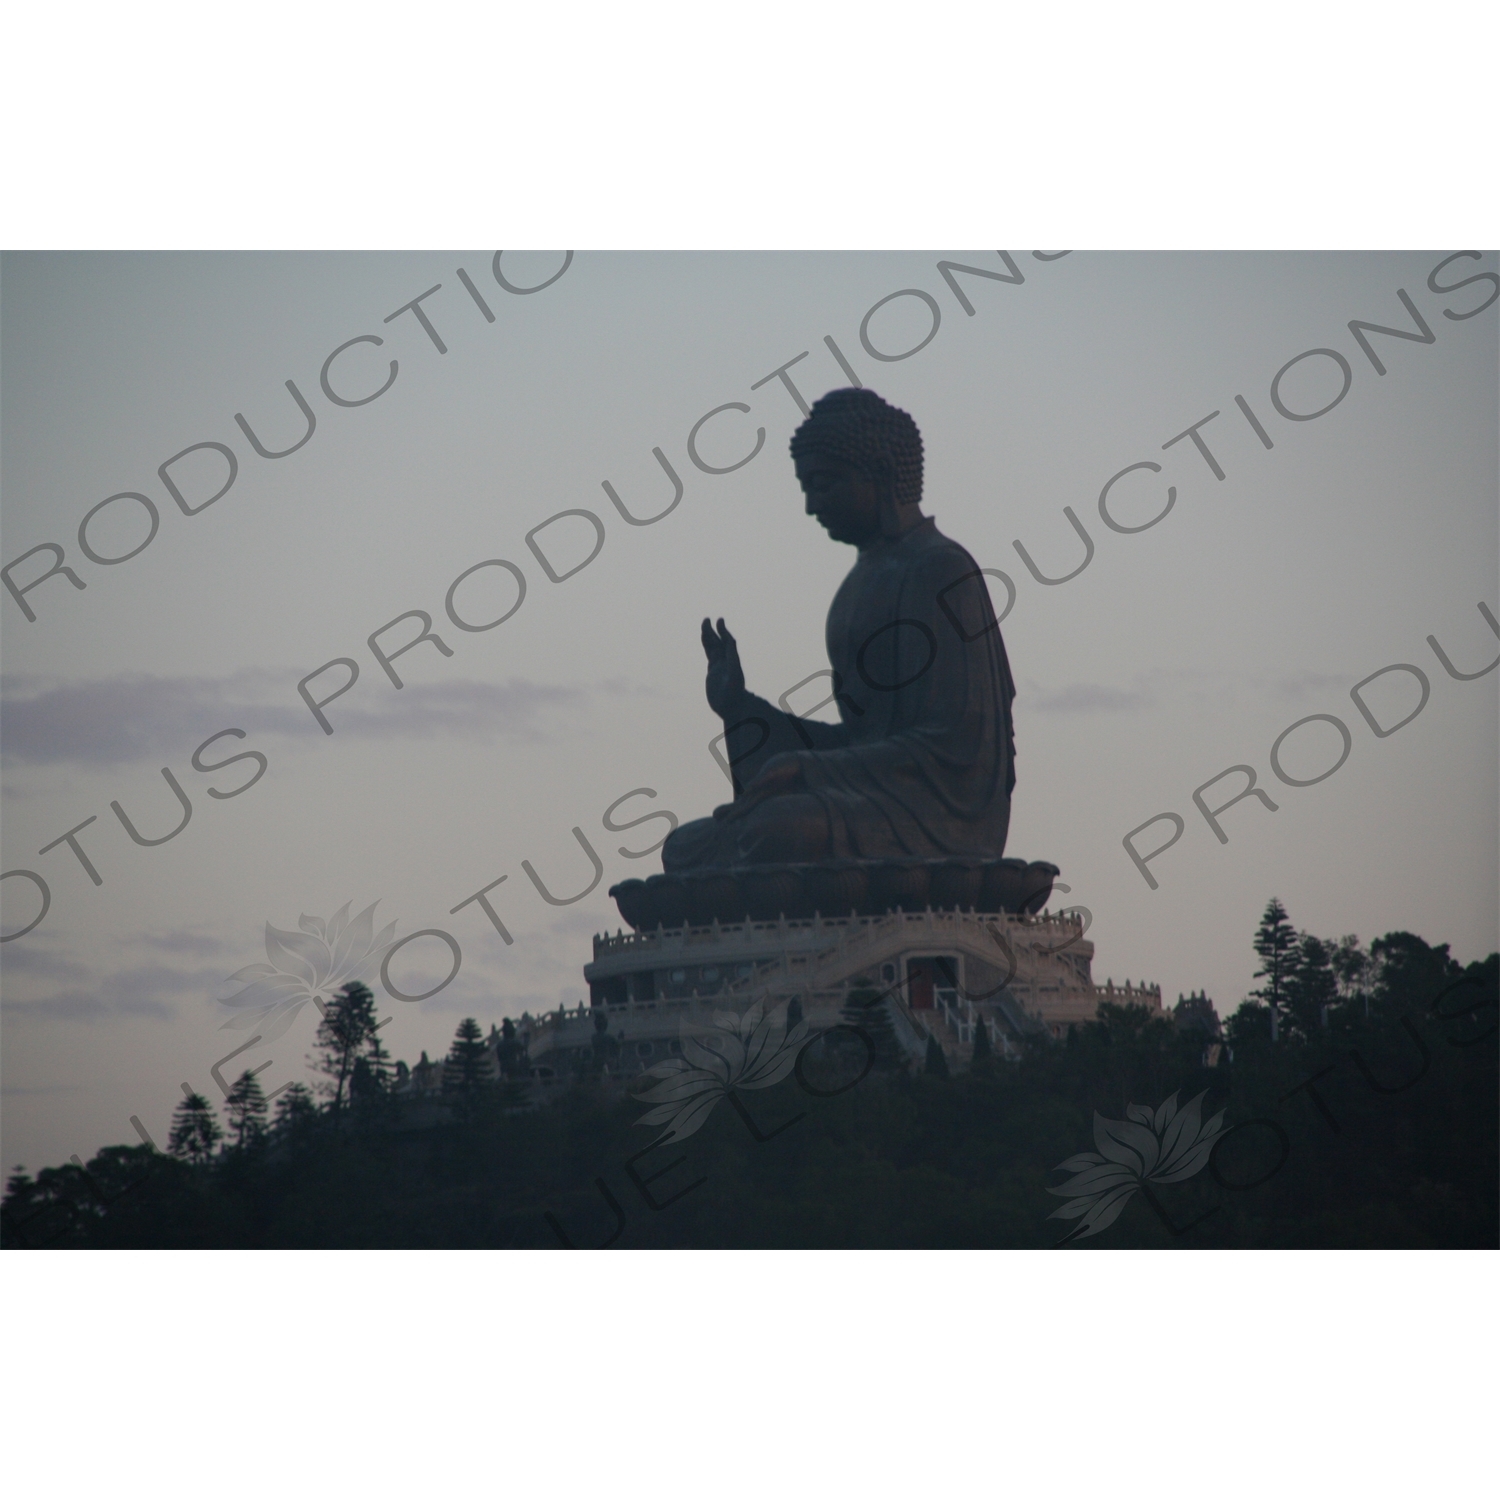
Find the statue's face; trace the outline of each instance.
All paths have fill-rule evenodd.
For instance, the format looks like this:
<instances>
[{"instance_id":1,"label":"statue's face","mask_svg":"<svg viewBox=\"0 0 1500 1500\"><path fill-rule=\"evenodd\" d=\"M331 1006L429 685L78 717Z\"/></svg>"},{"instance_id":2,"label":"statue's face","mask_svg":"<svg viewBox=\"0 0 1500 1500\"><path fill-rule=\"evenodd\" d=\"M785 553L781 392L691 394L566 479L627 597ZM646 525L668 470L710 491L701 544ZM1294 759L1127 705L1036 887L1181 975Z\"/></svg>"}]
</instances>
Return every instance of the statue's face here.
<instances>
[{"instance_id":1,"label":"statue's face","mask_svg":"<svg viewBox=\"0 0 1500 1500\"><path fill-rule=\"evenodd\" d=\"M875 483L845 462L815 453L799 456L795 462L795 471L806 498L806 513L818 520L833 540L861 547L880 536L880 493Z\"/></svg>"}]
</instances>

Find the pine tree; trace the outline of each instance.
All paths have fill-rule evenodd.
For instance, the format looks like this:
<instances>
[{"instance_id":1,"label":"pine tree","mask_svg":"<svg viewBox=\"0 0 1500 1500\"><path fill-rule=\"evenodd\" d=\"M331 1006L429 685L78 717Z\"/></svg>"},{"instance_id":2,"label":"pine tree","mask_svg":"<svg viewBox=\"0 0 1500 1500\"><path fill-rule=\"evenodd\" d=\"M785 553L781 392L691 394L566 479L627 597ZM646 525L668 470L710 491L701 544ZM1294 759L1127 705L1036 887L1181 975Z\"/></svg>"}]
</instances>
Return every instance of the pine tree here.
<instances>
[{"instance_id":1,"label":"pine tree","mask_svg":"<svg viewBox=\"0 0 1500 1500\"><path fill-rule=\"evenodd\" d=\"M944 1078L950 1077L950 1072L944 1052L934 1036L929 1034L927 1042L924 1072L929 1075Z\"/></svg>"},{"instance_id":2,"label":"pine tree","mask_svg":"<svg viewBox=\"0 0 1500 1500\"><path fill-rule=\"evenodd\" d=\"M502 1020L500 1040L497 1050L497 1056L503 1077L508 1079L514 1076L520 1071L521 1059L521 1046L517 1039L516 1027L513 1020L507 1017Z\"/></svg>"},{"instance_id":3,"label":"pine tree","mask_svg":"<svg viewBox=\"0 0 1500 1500\"><path fill-rule=\"evenodd\" d=\"M389 1088L392 1076L392 1058L380 1035L380 1028L386 1023L377 1023L368 1040L363 1057L368 1069L368 1084L373 1093L385 1093Z\"/></svg>"},{"instance_id":4,"label":"pine tree","mask_svg":"<svg viewBox=\"0 0 1500 1500\"><path fill-rule=\"evenodd\" d=\"M884 995L870 988L857 988L850 991L842 1011L842 1023L864 1033L869 1039L874 1067L885 1071L900 1066L902 1055Z\"/></svg>"},{"instance_id":5,"label":"pine tree","mask_svg":"<svg viewBox=\"0 0 1500 1500\"><path fill-rule=\"evenodd\" d=\"M235 1145L242 1148L260 1138L264 1132L268 1106L255 1074L245 1070L231 1089L226 1102L226 1108L235 1136Z\"/></svg>"},{"instance_id":6,"label":"pine tree","mask_svg":"<svg viewBox=\"0 0 1500 1500\"><path fill-rule=\"evenodd\" d=\"M473 1018L464 1018L458 1026L444 1069L444 1090L471 1094L488 1081L487 1050L481 1028Z\"/></svg>"},{"instance_id":7,"label":"pine tree","mask_svg":"<svg viewBox=\"0 0 1500 1500\"><path fill-rule=\"evenodd\" d=\"M1265 909L1253 943L1254 950L1262 964L1253 977L1267 979L1268 983L1251 994L1267 1001L1270 1011L1271 1039L1273 1043L1279 1038L1279 1011L1283 1003L1290 957L1298 941L1298 936L1279 900L1273 897Z\"/></svg>"},{"instance_id":8,"label":"pine tree","mask_svg":"<svg viewBox=\"0 0 1500 1500\"><path fill-rule=\"evenodd\" d=\"M1332 964L1332 948L1311 934L1305 934L1289 956L1285 987L1287 1013L1294 1029L1304 1039L1312 1039L1327 1029L1329 1008L1338 997L1338 980Z\"/></svg>"},{"instance_id":9,"label":"pine tree","mask_svg":"<svg viewBox=\"0 0 1500 1500\"><path fill-rule=\"evenodd\" d=\"M367 1057L359 1056L355 1060L349 1079L349 1098L351 1107L360 1107L367 1106L379 1091Z\"/></svg>"},{"instance_id":10,"label":"pine tree","mask_svg":"<svg viewBox=\"0 0 1500 1500\"><path fill-rule=\"evenodd\" d=\"M210 1159L223 1133L207 1099L196 1093L189 1093L174 1113L169 1138L169 1150L171 1154L200 1165Z\"/></svg>"},{"instance_id":11,"label":"pine tree","mask_svg":"<svg viewBox=\"0 0 1500 1500\"><path fill-rule=\"evenodd\" d=\"M332 1081L323 1085L325 1093L331 1096L332 1109L335 1114L342 1108L356 1061L362 1056L367 1056L372 1043L378 1046L375 1036L378 1023L375 1012L373 992L360 981L352 981L342 987L328 1005L317 1031L316 1040L321 1052L319 1068Z\"/></svg>"},{"instance_id":12,"label":"pine tree","mask_svg":"<svg viewBox=\"0 0 1500 1500\"><path fill-rule=\"evenodd\" d=\"M278 1097L274 1122L274 1130L279 1133L294 1131L315 1119L318 1112L316 1103L311 1092L304 1084L297 1082L287 1087Z\"/></svg>"},{"instance_id":13,"label":"pine tree","mask_svg":"<svg viewBox=\"0 0 1500 1500\"><path fill-rule=\"evenodd\" d=\"M976 1069L982 1069L987 1067L994 1061L987 1023L981 1015L976 1020L974 1028L973 1045L971 1064Z\"/></svg>"}]
</instances>

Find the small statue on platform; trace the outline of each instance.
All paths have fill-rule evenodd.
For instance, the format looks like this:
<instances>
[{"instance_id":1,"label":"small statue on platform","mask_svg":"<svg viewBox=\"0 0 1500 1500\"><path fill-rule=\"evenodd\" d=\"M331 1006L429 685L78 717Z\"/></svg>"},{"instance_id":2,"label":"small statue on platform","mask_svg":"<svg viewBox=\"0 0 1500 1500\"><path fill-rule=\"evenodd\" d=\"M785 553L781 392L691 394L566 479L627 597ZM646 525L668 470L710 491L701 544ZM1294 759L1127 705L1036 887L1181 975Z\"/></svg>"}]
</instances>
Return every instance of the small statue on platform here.
<instances>
[{"instance_id":1,"label":"small statue on platform","mask_svg":"<svg viewBox=\"0 0 1500 1500\"><path fill-rule=\"evenodd\" d=\"M921 509L923 445L914 419L867 389L842 389L823 396L791 439L791 453L808 510L833 540L857 547L858 558L833 600L826 623L826 645L840 721L835 725L795 717L747 690L735 639L723 622L702 621L709 704L724 722L726 756L733 769L735 800L673 832L662 851L668 874L752 866L969 857L992 862L1004 853L1014 781L1013 683L983 574L965 549L941 534Z\"/></svg>"}]
</instances>

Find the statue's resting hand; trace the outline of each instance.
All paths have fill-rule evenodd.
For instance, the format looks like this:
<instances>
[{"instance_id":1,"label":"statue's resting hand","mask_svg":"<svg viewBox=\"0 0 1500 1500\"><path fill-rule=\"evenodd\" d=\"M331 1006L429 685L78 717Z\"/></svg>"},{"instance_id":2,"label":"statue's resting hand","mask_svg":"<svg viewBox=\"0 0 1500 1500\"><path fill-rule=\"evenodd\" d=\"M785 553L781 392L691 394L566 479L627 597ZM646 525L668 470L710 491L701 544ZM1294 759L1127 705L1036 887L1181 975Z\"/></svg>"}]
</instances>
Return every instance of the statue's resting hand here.
<instances>
[{"instance_id":1,"label":"statue's resting hand","mask_svg":"<svg viewBox=\"0 0 1500 1500\"><path fill-rule=\"evenodd\" d=\"M721 617L717 623L717 632L706 617L701 625L701 637L708 663L706 678L706 694L709 705L721 718L728 718L737 712L745 695L745 679L739 658L735 639L727 629Z\"/></svg>"},{"instance_id":2,"label":"statue's resting hand","mask_svg":"<svg viewBox=\"0 0 1500 1500\"><path fill-rule=\"evenodd\" d=\"M797 790L804 785L802 760L796 752L784 752L773 756L766 761L759 772L734 802L715 808L714 815L715 819L735 821L744 817L768 799Z\"/></svg>"}]
</instances>

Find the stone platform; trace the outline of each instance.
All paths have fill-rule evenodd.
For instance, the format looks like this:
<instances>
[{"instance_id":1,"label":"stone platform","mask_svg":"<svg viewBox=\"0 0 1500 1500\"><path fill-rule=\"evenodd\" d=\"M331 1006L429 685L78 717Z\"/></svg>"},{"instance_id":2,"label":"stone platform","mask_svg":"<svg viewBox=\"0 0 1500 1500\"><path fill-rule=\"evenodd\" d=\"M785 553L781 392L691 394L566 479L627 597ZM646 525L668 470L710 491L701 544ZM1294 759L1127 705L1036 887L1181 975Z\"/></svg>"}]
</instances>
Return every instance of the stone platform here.
<instances>
[{"instance_id":1,"label":"stone platform","mask_svg":"<svg viewBox=\"0 0 1500 1500\"><path fill-rule=\"evenodd\" d=\"M953 858L765 865L661 874L622 882L609 889L624 919L637 932L709 925L855 915L869 917L894 912L942 911L1022 914L1037 913L1046 905L1059 868L1047 862L1012 859Z\"/></svg>"},{"instance_id":2,"label":"stone platform","mask_svg":"<svg viewBox=\"0 0 1500 1500\"><path fill-rule=\"evenodd\" d=\"M977 1023L985 1023L997 1055L1016 1058L1028 1046L1064 1038L1069 1027L1095 1019L1102 1000L1162 1011L1158 986L1094 984L1091 971L1094 949L1080 912L993 914L925 909L872 916L817 917L664 928L594 937L592 961L584 968L591 1004L522 1021L522 1031L544 1080L564 1081L591 1056L601 1018L618 1047L612 1069L628 1076L678 1053L682 1038L711 1036L725 1012L742 1013L757 1000L773 1010L795 999L815 1032L839 1024L852 989L874 990L885 997L898 1040L916 1069L925 1065L927 1038L936 1039L952 1068L967 1067Z\"/></svg>"}]
</instances>

